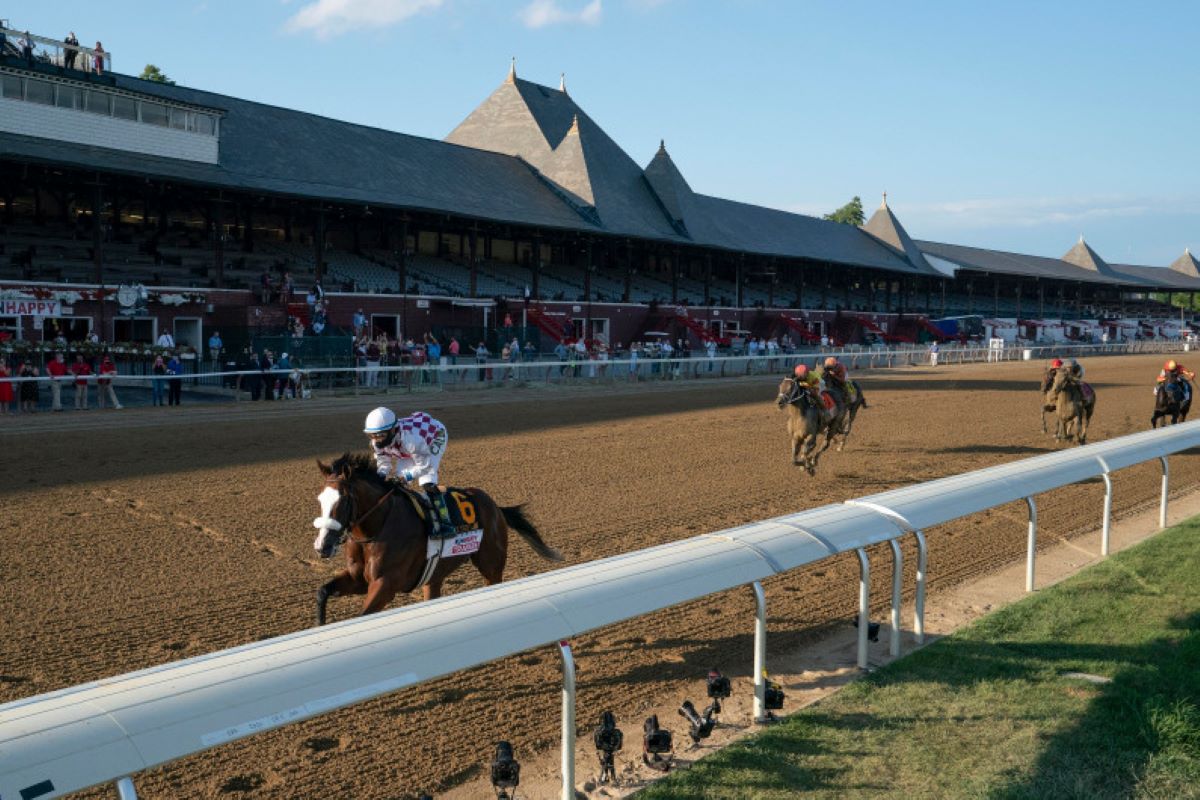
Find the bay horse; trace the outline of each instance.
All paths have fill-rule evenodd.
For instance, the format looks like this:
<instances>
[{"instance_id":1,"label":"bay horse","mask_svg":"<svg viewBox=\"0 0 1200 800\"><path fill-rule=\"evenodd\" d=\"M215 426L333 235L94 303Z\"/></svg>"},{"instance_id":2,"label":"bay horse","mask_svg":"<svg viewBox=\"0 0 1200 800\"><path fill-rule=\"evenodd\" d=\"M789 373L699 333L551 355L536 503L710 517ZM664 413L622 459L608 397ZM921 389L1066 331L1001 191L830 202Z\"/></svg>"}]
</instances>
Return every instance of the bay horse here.
<instances>
[{"instance_id":1,"label":"bay horse","mask_svg":"<svg viewBox=\"0 0 1200 800\"><path fill-rule=\"evenodd\" d=\"M364 454L344 454L330 465L316 462L326 481L318 499L322 515L313 521L318 533L313 546L323 560L332 557L344 541L348 566L317 591L317 625L325 624L328 597L342 595L366 595L361 615L382 611L398 593L409 593L416 588L426 567L428 525L417 508L429 510L424 500L412 490L379 477L371 456ZM562 555L547 544L519 506L500 507L478 487L457 490L473 507L475 522L484 532L480 548L473 555L444 556L423 588L425 601L441 596L444 579L469 558L489 586L502 581L507 558L509 530L516 531L544 560L563 561ZM447 505L456 501L447 493Z\"/></svg>"},{"instance_id":2,"label":"bay horse","mask_svg":"<svg viewBox=\"0 0 1200 800\"><path fill-rule=\"evenodd\" d=\"M1060 370L1054 378L1048 397L1052 397L1057 421L1055 436L1056 441L1069 441L1073 438L1081 445L1086 443L1087 430L1095 407L1095 393L1090 387L1066 370Z\"/></svg>"},{"instance_id":3,"label":"bay horse","mask_svg":"<svg viewBox=\"0 0 1200 800\"><path fill-rule=\"evenodd\" d=\"M1190 385L1183 379L1172 374L1167 376L1166 380L1155 387L1155 406L1151 419L1151 428L1156 428L1159 420L1166 417L1170 417L1170 425L1185 421L1190 408L1191 396Z\"/></svg>"},{"instance_id":4,"label":"bay horse","mask_svg":"<svg viewBox=\"0 0 1200 800\"><path fill-rule=\"evenodd\" d=\"M848 416L844 403L840 408L839 414L828 420L825 413L796 378L786 377L779 384L776 406L787 411L787 428L792 446L793 465L804 467L809 475L814 475L820 455L829 448L835 435L842 431ZM825 433L825 443L820 449L814 452L821 434Z\"/></svg>"}]
</instances>

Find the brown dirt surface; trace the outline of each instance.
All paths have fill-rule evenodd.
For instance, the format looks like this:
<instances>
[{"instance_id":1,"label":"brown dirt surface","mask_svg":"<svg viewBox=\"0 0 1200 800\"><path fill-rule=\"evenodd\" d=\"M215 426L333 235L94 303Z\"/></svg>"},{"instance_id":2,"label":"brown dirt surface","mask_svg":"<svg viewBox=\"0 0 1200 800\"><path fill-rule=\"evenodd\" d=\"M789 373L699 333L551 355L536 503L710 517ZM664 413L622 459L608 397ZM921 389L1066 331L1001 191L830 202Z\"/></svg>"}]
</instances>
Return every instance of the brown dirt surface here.
<instances>
[{"instance_id":1,"label":"brown dirt surface","mask_svg":"<svg viewBox=\"0 0 1200 800\"><path fill-rule=\"evenodd\" d=\"M6 457L0 562L0 701L8 701L291 632L312 624L316 587L342 565L316 560L311 545L321 479L313 461L364 445L358 430L375 397L320 401L7 418L0 438ZM421 398L422 408L448 424L451 438L442 481L483 487L503 504L525 503L549 543L577 563L1050 451L1056 447L1037 421L1039 363L1005 363L858 373L871 406L860 415L846 453L827 452L814 479L791 465L783 414L774 405L776 377L715 381ZM458 786L480 774L498 739L510 739L520 755L556 748L560 697L558 654L545 648L213 750L135 777L143 798L405 798ZM707 668L717 664L743 693L749 685L753 600L749 592L736 590L594 632L575 641L580 729L588 732L603 709L615 709L635 753L642 714L688 691L698 701ZM858 566L851 554L767 581L771 652L791 652L855 614ZM929 531L931 592L961 583L1025 556L1025 506L1020 502ZM1151 387L1161 356L1090 359L1087 377L1099 395L1091 442L1146 429L1152 407ZM1096 527L1104 487L1099 480L1062 489L1040 499L1040 548ZM1123 515L1156 503L1160 473L1156 462L1115 474L1115 510ZM1200 484L1200 455L1172 457L1172 489L1179 494ZM554 568L515 540L506 575L518 577ZM889 602L890 570L873 569L873 598L878 609ZM447 581L452 593L482 585L465 567ZM360 600L339 598L329 604L334 620L355 614ZM886 546L871 552L874 563L889 564ZM408 412L411 398L381 398ZM107 798L109 788L80 795Z\"/></svg>"}]
</instances>

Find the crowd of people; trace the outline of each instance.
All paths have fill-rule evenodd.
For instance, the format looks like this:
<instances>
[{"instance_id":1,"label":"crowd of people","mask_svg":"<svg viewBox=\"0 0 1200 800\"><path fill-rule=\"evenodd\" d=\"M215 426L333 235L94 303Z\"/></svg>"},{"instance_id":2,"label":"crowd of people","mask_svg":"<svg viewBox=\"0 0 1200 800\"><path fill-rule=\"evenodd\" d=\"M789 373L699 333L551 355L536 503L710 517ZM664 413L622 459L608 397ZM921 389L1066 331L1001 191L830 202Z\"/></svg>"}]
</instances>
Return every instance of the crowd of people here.
<instances>
[{"instance_id":1,"label":"crowd of people","mask_svg":"<svg viewBox=\"0 0 1200 800\"><path fill-rule=\"evenodd\" d=\"M101 42L97 41L93 48L94 56L83 52L76 34L72 30L62 42L62 66L68 70L74 70L102 75L106 71L105 58L107 54ZM33 69L37 59L48 60L47 55L35 56L37 44L32 34L27 29L16 40L14 44L27 68ZM5 35L0 31L0 55L5 54L7 41Z\"/></svg>"}]
</instances>

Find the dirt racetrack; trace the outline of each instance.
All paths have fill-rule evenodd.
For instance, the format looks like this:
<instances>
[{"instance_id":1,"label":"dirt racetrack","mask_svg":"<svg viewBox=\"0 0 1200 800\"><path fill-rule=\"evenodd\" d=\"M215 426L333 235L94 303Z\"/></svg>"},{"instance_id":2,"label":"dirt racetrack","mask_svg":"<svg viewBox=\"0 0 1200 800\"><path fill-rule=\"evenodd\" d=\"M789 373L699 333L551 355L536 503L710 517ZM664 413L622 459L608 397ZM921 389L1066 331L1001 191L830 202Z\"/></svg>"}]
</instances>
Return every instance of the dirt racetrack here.
<instances>
[{"instance_id":1,"label":"dirt racetrack","mask_svg":"<svg viewBox=\"0 0 1200 800\"><path fill-rule=\"evenodd\" d=\"M291 632L312 624L314 590L342 562L317 562L311 547L320 477L312 460L362 446L361 423L374 398L5 418L0 431L5 460L0 560L0 702ZM776 378L610 387L500 391L469 397L442 394L420 400L422 408L447 423L452 437L442 474L444 482L485 487L502 504L524 502L548 541L576 563L1048 451L1055 445L1036 425L1038 364L1007 363L860 373L871 407L862 413L846 453L827 452L816 479L791 466L782 413L774 406ZM499 738L511 739L519 753L557 746L560 678L557 654L547 648L227 746L135 777L142 798L405 798L454 786L478 774ZM691 688L712 664L745 683L750 672L752 597L739 590L601 630L576 642L580 726L588 731L603 708L614 708L635 752L641 711ZM824 626L846 623L855 609L858 567L852 556L821 563L767 583L772 651L798 647ZM1026 507L1021 502L929 532L932 592L1024 556ZM1162 357L1091 359L1087 376L1099 395L1091 442L1144 430L1152 407L1150 387ZM1040 497L1041 546L1098 526L1104 486L1096 480ZM1117 513L1156 503L1160 472L1156 462L1114 476ZM1192 453L1171 458L1173 492L1200 485L1200 457ZM518 540L510 553L509 578L551 569ZM874 602L886 606L890 579L886 547L873 553ZM451 576L448 591L463 591L481 583L468 566ZM354 614L359 600L331 601L334 620ZM411 401L394 395L386 400L405 413ZM116 796L107 788L84 796Z\"/></svg>"}]
</instances>

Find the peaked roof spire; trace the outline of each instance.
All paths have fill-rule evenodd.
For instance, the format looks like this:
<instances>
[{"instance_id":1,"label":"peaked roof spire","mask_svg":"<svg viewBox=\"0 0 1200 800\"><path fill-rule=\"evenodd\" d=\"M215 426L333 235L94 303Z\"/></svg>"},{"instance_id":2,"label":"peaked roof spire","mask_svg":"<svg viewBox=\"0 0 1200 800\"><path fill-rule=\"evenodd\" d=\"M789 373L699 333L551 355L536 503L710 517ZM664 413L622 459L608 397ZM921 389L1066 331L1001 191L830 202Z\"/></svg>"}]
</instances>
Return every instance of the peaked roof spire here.
<instances>
[{"instance_id":1,"label":"peaked roof spire","mask_svg":"<svg viewBox=\"0 0 1200 800\"><path fill-rule=\"evenodd\" d=\"M920 249L912 239L886 203L886 192L883 192L883 204L862 227L862 230L899 253L917 270L926 274L940 274L925 258Z\"/></svg>"},{"instance_id":2,"label":"peaked roof spire","mask_svg":"<svg viewBox=\"0 0 1200 800\"><path fill-rule=\"evenodd\" d=\"M660 145L659 152L666 153L665 143L665 139L660 139Z\"/></svg>"},{"instance_id":3,"label":"peaked roof spire","mask_svg":"<svg viewBox=\"0 0 1200 800\"><path fill-rule=\"evenodd\" d=\"M570 135L572 134L579 135L580 131L579 126L578 114L577 113L573 115L573 117L571 126L568 130L566 135Z\"/></svg>"},{"instance_id":4,"label":"peaked roof spire","mask_svg":"<svg viewBox=\"0 0 1200 800\"><path fill-rule=\"evenodd\" d=\"M568 92L567 91L565 83L565 72L560 73L560 83L559 90L564 93Z\"/></svg>"},{"instance_id":5,"label":"peaked roof spire","mask_svg":"<svg viewBox=\"0 0 1200 800\"><path fill-rule=\"evenodd\" d=\"M515 66L516 62L516 58L514 55L511 59L510 68L506 80L507 83L515 83L516 79L516 71Z\"/></svg>"},{"instance_id":6,"label":"peaked roof spire","mask_svg":"<svg viewBox=\"0 0 1200 800\"><path fill-rule=\"evenodd\" d=\"M1116 274L1103 258L1086 243L1082 234L1081 234L1078 242L1063 256L1061 260L1087 270L1103 275L1114 277Z\"/></svg>"},{"instance_id":7,"label":"peaked roof spire","mask_svg":"<svg viewBox=\"0 0 1200 800\"><path fill-rule=\"evenodd\" d=\"M1170 266L1173 271L1195 278L1200 278L1200 264L1194 255L1190 253L1190 248L1185 248L1184 254L1173 262Z\"/></svg>"}]
</instances>

